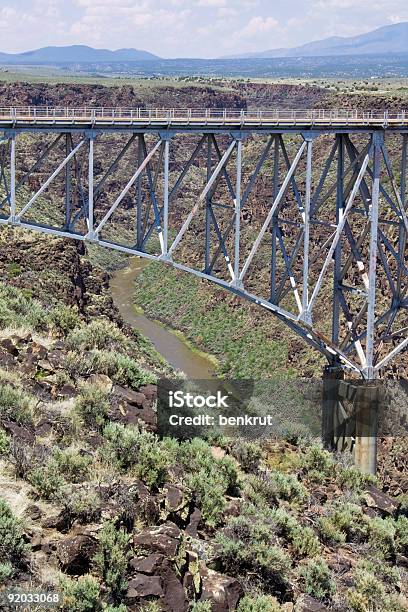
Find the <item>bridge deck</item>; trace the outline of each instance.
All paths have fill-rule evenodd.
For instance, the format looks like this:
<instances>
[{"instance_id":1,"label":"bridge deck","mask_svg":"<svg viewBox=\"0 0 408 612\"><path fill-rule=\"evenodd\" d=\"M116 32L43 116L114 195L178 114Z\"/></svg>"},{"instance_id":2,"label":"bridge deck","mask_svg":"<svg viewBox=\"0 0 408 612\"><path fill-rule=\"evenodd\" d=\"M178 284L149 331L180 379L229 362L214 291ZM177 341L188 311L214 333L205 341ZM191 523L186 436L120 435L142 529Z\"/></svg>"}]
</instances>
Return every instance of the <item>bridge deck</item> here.
<instances>
[{"instance_id":1,"label":"bridge deck","mask_svg":"<svg viewBox=\"0 0 408 612\"><path fill-rule=\"evenodd\" d=\"M262 110L256 111L217 109L165 109L77 108L26 107L22 108L0 108L0 128L45 129L55 130L62 129L89 129L96 128L105 129L114 127L121 129L156 129L197 130L207 129L224 130L235 129L252 131L257 130L296 129L339 130L363 130L384 129L401 131L408 129L408 111L395 112L348 110Z\"/></svg>"}]
</instances>

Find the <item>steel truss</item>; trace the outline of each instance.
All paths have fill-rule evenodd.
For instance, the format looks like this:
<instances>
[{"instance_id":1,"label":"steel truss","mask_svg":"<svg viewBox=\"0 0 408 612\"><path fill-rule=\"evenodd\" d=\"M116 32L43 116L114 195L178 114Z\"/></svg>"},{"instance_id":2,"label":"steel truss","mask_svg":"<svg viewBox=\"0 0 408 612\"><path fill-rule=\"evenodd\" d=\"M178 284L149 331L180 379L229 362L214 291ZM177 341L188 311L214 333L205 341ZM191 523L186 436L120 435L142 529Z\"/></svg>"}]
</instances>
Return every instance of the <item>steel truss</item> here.
<instances>
[{"instance_id":1,"label":"steel truss","mask_svg":"<svg viewBox=\"0 0 408 612\"><path fill-rule=\"evenodd\" d=\"M325 357L332 366L352 370L365 379L373 379L408 347L407 173L408 155L408 134L405 128L389 134L383 129L329 131L314 129L301 133L293 126L257 132L250 128L231 132L228 128L184 134L171 130L132 129L128 131L69 129L55 127L5 130L0 142L0 223L98 244L108 248L162 262L212 282L272 313ZM33 166L20 170L15 155L25 156L29 138L44 145ZM36 219L36 209L45 197L53 200L54 220ZM118 190L117 170L129 175ZM190 150L188 159L179 160L180 151ZM103 141L105 137L116 138L114 147Z\"/></svg>"}]
</instances>

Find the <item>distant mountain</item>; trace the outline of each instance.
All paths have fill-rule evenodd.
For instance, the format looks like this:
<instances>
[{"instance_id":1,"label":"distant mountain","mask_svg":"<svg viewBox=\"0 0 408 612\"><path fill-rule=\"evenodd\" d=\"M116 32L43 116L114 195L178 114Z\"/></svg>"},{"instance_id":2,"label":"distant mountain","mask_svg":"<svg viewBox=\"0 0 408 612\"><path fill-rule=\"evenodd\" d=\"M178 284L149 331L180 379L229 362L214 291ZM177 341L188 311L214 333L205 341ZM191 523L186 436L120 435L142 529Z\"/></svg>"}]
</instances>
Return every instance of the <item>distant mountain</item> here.
<instances>
[{"instance_id":1,"label":"distant mountain","mask_svg":"<svg viewBox=\"0 0 408 612\"><path fill-rule=\"evenodd\" d=\"M293 48L281 48L258 52L228 56L235 59L242 58L264 58L330 56L374 54L380 55L394 53L408 53L408 22L404 22L393 25L382 27L368 33L352 37L333 37L309 43Z\"/></svg>"},{"instance_id":2,"label":"distant mountain","mask_svg":"<svg viewBox=\"0 0 408 612\"><path fill-rule=\"evenodd\" d=\"M97 49L83 45L74 45L70 46L50 46L34 50L16 54L0 53L0 62L4 64L52 64L83 63L87 62L92 63L123 62L136 61L156 60L161 58L146 51L134 49L121 49L114 51L106 49Z\"/></svg>"}]
</instances>

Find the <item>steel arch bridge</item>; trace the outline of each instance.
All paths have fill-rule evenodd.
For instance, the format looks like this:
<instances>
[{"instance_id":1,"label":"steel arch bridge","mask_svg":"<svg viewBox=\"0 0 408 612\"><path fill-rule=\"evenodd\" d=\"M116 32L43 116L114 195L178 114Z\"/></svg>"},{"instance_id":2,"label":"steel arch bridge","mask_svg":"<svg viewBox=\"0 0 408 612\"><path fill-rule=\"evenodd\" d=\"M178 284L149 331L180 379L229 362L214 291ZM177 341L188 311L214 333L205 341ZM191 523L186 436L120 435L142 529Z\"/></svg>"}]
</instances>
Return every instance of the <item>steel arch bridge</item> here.
<instances>
[{"instance_id":1,"label":"steel arch bridge","mask_svg":"<svg viewBox=\"0 0 408 612\"><path fill-rule=\"evenodd\" d=\"M373 379L394 360L400 360L408 344L407 170L408 160L408 112L366 112L350 110L273 110L263 111L128 109L25 108L0 108L0 223L101 245L118 251L160 261L212 282L271 312L327 359L330 365L355 372L363 379Z\"/></svg>"}]
</instances>

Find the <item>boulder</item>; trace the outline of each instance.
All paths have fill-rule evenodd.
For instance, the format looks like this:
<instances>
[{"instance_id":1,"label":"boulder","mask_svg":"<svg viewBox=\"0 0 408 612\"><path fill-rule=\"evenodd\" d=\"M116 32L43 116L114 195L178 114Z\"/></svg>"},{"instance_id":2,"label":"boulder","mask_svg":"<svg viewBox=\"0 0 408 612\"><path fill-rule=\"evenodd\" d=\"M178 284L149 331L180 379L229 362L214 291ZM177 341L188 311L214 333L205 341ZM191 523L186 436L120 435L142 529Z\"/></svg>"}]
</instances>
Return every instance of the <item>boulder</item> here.
<instances>
[{"instance_id":1,"label":"boulder","mask_svg":"<svg viewBox=\"0 0 408 612\"><path fill-rule=\"evenodd\" d=\"M9 354L13 356L18 356L19 354L19 350L15 345L10 338L7 338L0 341L0 346Z\"/></svg>"},{"instance_id":2,"label":"boulder","mask_svg":"<svg viewBox=\"0 0 408 612\"><path fill-rule=\"evenodd\" d=\"M151 431L157 431L157 414L153 409L149 407L139 408L135 406L130 404L126 404L124 408L124 415L116 419L121 421L126 424L135 425L143 424L147 430Z\"/></svg>"},{"instance_id":3,"label":"boulder","mask_svg":"<svg viewBox=\"0 0 408 612\"><path fill-rule=\"evenodd\" d=\"M228 612L236 609L237 604L244 594L244 591L240 583L236 579L219 573L209 569L203 565L201 570L202 586L200 601L211 601L212 612Z\"/></svg>"},{"instance_id":4,"label":"boulder","mask_svg":"<svg viewBox=\"0 0 408 612\"><path fill-rule=\"evenodd\" d=\"M183 586L177 577L174 571L169 564L165 564L162 568L160 573L163 581L164 599L167 609L172 612L186 612L188 609L188 604Z\"/></svg>"},{"instance_id":5,"label":"boulder","mask_svg":"<svg viewBox=\"0 0 408 612\"><path fill-rule=\"evenodd\" d=\"M47 349L44 345L34 342L33 341L27 349L26 354L34 357L37 359L45 359L47 356Z\"/></svg>"},{"instance_id":6,"label":"boulder","mask_svg":"<svg viewBox=\"0 0 408 612\"><path fill-rule=\"evenodd\" d=\"M78 393L74 385L70 384L65 384L57 391L57 396L65 398L71 398L75 397Z\"/></svg>"},{"instance_id":7,"label":"boulder","mask_svg":"<svg viewBox=\"0 0 408 612\"><path fill-rule=\"evenodd\" d=\"M35 437L34 432L26 427L21 426L12 421L6 420L2 420L2 424L5 430L15 438L17 438L23 441L29 445L33 445L35 441Z\"/></svg>"},{"instance_id":8,"label":"boulder","mask_svg":"<svg viewBox=\"0 0 408 612\"><path fill-rule=\"evenodd\" d=\"M139 573L134 576L128 583L128 589L126 595L127 599L132 599L148 597L152 596L161 597L163 596L162 579L160 576L150 576Z\"/></svg>"},{"instance_id":9,"label":"boulder","mask_svg":"<svg viewBox=\"0 0 408 612\"><path fill-rule=\"evenodd\" d=\"M114 385L112 391L114 396L118 397L119 399L124 401L128 403L139 407L143 407L143 405L146 400L146 396L140 392L136 392L131 389L125 388L118 385Z\"/></svg>"},{"instance_id":10,"label":"boulder","mask_svg":"<svg viewBox=\"0 0 408 612\"><path fill-rule=\"evenodd\" d=\"M48 529L55 529L63 533L67 533L71 526L72 522L68 514L65 510L61 510L58 514L54 514L44 519L42 523L42 527Z\"/></svg>"},{"instance_id":11,"label":"boulder","mask_svg":"<svg viewBox=\"0 0 408 612\"><path fill-rule=\"evenodd\" d=\"M212 446L211 449L211 453L214 459L221 459L225 457L226 455L226 451L220 447L216 446Z\"/></svg>"},{"instance_id":12,"label":"boulder","mask_svg":"<svg viewBox=\"0 0 408 612\"><path fill-rule=\"evenodd\" d=\"M86 535L77 535L77 536L67 538L58 542L57 554L62 570L66 573L72 575L83 575L89 572L90 566L97 549L97 543L95 539Z\"/></svg>"},{"instance_id":13,"label":"boulder","mask_svg":"<svg viewBox=\"0 0 408 612\"><path fill-rule=\"evenodd\" d=\"M165 494L165 508L170 512L176 512L186 507L189 502L189 498L183 489L177 486L173 485L167 485L164 490Z\"/></svg>"},{"instance_id":14,"label":"boulder","mask_svg":"<svg viewBox=\"0 0 408 612\"><path fill-rule=\"evenodd\" d=\"M53 423L47 419L43 419L36 425L35 429L35 433L36 437L45 437L49 435L52 431L53 429Z\"/></svg>"},{"instance_id":15,"label":"boulder","mask_svg":"<svg viewBox=\"0 0 408 612\"><path fill-rule=\"evenodd\" d=\"M54 347L54 349L48 352L47 356L47 360L55 369L64 367L66 359L66 354L63 350Z\"/></svg>"},{"instance_id":16,"label":"boulder","mask_svg":"<svg viewBox=\"0 0 408 612\"><path fill-rule=\"evenodd\" d=\"M8 352L0 351L0 367L7 369L14 366L15 364L15 358L10 354Z\"/></svg>"},{"instance_id":17,"label":"boulder","mask_svg":"<svg viewBox=\"0 0 408 612\"><path fill-rule=\"evenodd\" d=\"M297 612L324 612L329 609L316 599L309 595L302 595L296 602L294 610Z\"/></svg>"},{"instance_id":18,"label":"boulder","mask_svg":"<svg viewBox=\"0 0 408 612\"><path fill-rule=\"evenodd\" d=\"M87 380L88 383L98 388L104 392L108 394L112 391L113 386L113 382L108 376L101 374L91 374Z\"/></svg>"},{"instance_id":19,"label":"boulder","mask_svg":"<svg viewBox=\"0 0 408 612\"><path fill-rule=\"evenodd\" d=\"M38 362L38 367L42 370L44 371L53 373L55 371L55 367L52 365L48 359L40 359Z\"/></svg>"},{"instance_id":20,"label":"boulder","mask_svg":"<svg viewBox=\"0 0 408 612\"><path fill-rule=\"evenodd\" d=\"M32 336L30 332L26 332L25 334L13 334L10 338L16 346L21 346L33 341Z\"/></svg>"},{"instance_id":21,"label":"boulder","mask_svg":"<svg viewBox=\"0 0 408 612\"><path fill-rule=\"evenodd\" d=\"M230 498L227 503L227 505L223 513L224 518L231 517L236 517L240 515L241 508L242 504L242 499L238 498Z\"/></svg>"},{"instance_id":22,"label":"boulder","mask_svg":"<svg viewBox=\"0 0 408 612\"><path fill-rule=\"evenodd\" d=\"M202 519L202 515L199 509L198 508L194 508L194 510L191 514L189 523L186 528L186 533L190 536L194 538L197 538L198 532L198 528L200 524Z\"/></svg>"},{"instance_id":23,"label":"boulder","mask_svg":"<svg viewBox=\"0 0 408 612\"><path fill-rule=\"evenodd\" d=\"M366 490L364 494L364 498L366 503L369 508L373 508L379 510L383 513L387 515L393 515L398 509L400 505L398 501L392 498L373 485L370 485Z\"/></svg>"},{"instance_id":24,"label":"boulder","mask_svg":"<svg viewBox=\"0 0 408 612\"><path fill-rule=\"evenodd\" d=\"M168 558L171 559L175 557L179 546L180 530L177 526L170 522L160 526L144 530L134 536L134 543L137 548L151 552L156 552L164 555Z\"/></svg>"},{"instance_id":25,"label":"boulder","mask_svg":"<svg viewBox=\"0 0 408 612\"><path fill-rule=\"evenodd\" d=\"M25 510L24 512L24 516L30 519L35 521L40 519L42 515L42 511L41 510L38 506L34 504L30 504Z\"/></svg>"},{"instance_id":26,"label":"boulder","mask_svg":"<svg viewBox=\"0 0 408 612\"><path fill-rule=\"evenodd\" d=\"M20 367L21 371L25 376L25 377L30 378L30 379L35 377L37 373L37 367L36 363L31 360L27 360L22 363L21 368Z\"/></svg>"},{"instance_id":27,"label":"boulder","mask_svg":"<svg viewBox=\"0 0 408 612\"><path fill-rule=\"evenodd\" d=\"M164 560L164 556L155 552L147 557L141 558L134 558L130 560L130 567L136 571L136 572L151 575L157 573L159 569L162 565Z\"/></svg>"},{"instance_id":28,"label":"boulder","mask_svg":"<svg viewBox=\"0 0 408 612\"><path fill-rule=\"evenodd\" d=\"M150 385L145 385L141 387L140 388L140 392L143 393L146 398L150 401L152 401L156 399L157 395L157 386L152 384L148 384Z\"/></svg>"}]
</instances>

